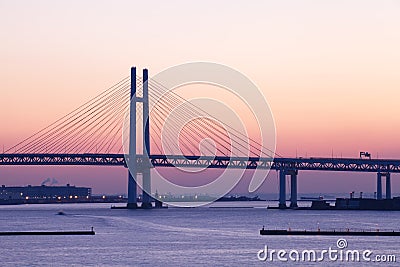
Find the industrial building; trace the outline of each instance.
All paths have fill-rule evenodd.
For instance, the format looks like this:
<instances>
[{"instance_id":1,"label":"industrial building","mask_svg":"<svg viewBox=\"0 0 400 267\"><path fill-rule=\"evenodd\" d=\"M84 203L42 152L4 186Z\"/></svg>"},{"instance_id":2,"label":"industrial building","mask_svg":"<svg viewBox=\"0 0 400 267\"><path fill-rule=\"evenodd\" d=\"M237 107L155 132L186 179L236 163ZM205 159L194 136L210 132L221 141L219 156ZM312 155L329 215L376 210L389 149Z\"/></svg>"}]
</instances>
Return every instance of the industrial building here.
<instances>
[{"instance_id":1,"label":"industrial building","mask_svg":"<svg viewBox=\"0 0 400 267\"><path fill-rule=\"evenodd\" d=\"M33 202L36 200L45 200L50 201L52 200L57 201L69 199L74 200L85 200L90 199L92 189L87 187L78 187L68 184L65 186L45 186L47 185L34 186L30 185L22 187L6 187L4 184L0 189L0 201L15 201L13 200L28 202Z\"/></svg>"}]
</instances>

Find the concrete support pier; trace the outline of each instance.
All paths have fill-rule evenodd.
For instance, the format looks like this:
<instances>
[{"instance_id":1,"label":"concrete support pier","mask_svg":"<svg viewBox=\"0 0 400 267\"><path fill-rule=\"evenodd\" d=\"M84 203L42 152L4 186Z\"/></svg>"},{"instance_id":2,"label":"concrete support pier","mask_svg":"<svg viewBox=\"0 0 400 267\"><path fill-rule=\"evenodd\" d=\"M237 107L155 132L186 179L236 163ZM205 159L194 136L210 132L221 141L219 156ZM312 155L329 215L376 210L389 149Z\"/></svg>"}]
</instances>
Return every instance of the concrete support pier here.
<instances>
[{"instance_id":1,"label":"concrete support pier","mask_svg":"<svg viewBox=\"0 0 400 267\"><path fill-rule=\"evenodd\" d=\"M127 208L130 209L135 209L138 207L137 202L137 184L135 179L131 174L129 170L128 171L128 197Z\"/></svg>"},{"instance_id":2,"label":"concrete support pier","mask_svg":"<svg viewBox=\"0 0 400 267\"><path fill-rule=\"evenodd\" d=\"M386 172L386 199L391 199L391 179L389 171L387 174Z\"/></svg>"},{"instance_id":3,"label":"concrete support pier","mask_svg":"<svg viewBox=\"0 0 400 267\"><path fill-rule=\"evenodd\" d=\"M142 175L143 179L143 196L142 203L141 207L144 208L149 209L147 208L152 208L152 198L150 194L151 190L150 177L150 169L146 170L144 170Z\"/></svg>"},{"instance_id":4,"label":"concrete support pier","mask_svg":"<svg viewBox=\"0 0 400 267\"><path fill-rule=\"evenodd\" d=\"M384 176L386 180L385 179L386 191L386 196L385 194L386 199L390 199L392 198L391 193L391 176L390 172L382 173L378 172L377 175L377 199L382 199L382 176Z\"/></svg>"},{"instance_id":5,"label":"concrete support pier","mask_svg":"<svg viewBox=\"0 0 400 267\"><path fill-rule=\"evenodd\" d=\"M378 201L380 199L382 199L382 173L378 172L377 175L377 197Z\"/></svg>"},{"instance_id":6,"label":"concrete support pier","mask_svg":"<svg viewBox=\"0 0 400 267\"><path fill-rule=\"evenodd\" d=\"M150 162L149 158L150 152L150 137L149 126L150 128L149 121L149 103L148 80L148 70L143 68L143 94L142 98L143 106L143 155L147 156L147 161L144 163L142 175L143 181L143 197L142 208L152 208L151 186L150 167Z\"/></svg>"},{"instance_id":7,"label":"concrete support pier","mask_svg":"<svg viewBox=\"0 0 400 267\"><path fill-rule=\"evenodd\" d=\"M291 180L291 190L290 207L292 208L296 208L298 207L297 200L297 171L292 171L290 172Z\"/></svg>"},{"instance_id":8,"label":"concrete support pier","mask_svg":"<svg viewBox=\"0 0 400 267\"><path fill-rule=\"evenodd\" d=\"M279 173L279 208L281 209L285 209L287 208L286 203L286 171L284 170L280 170Z\"/></svg>"},{"instance_id":9,"label":"concrete support pier","mask_svg":"<svg viewBox=\"0 0 400 267\"><path fill-rule=\"evenodd\" d=\"M136 101L132 101L132 98L135 97L136 91L136 68L132 66L131 71L131 88L130 117L130 121L129 144L129 161L133 161L136 165ZM137 176L136 169L135 167L132 174L128 169L128 198L127 209L137 209L137 184L136 180Z\"/></svg>"},{"instance_id":10,"label":"concrete support pier","mask_svg":"<svg viewBox=\"0 0 400 267\"><path fill-rule=\"evenodd\" d=\"M296 208L298 207L297 200L297 177L298 171L296 170L288 170L283 169L279 170L279 208L281 209L285 209L287 208L286 203L286 175L290 175L291 179L290 180L290 187L291 191L290 202L290 208Z\"/></svg>"}]
</instances>

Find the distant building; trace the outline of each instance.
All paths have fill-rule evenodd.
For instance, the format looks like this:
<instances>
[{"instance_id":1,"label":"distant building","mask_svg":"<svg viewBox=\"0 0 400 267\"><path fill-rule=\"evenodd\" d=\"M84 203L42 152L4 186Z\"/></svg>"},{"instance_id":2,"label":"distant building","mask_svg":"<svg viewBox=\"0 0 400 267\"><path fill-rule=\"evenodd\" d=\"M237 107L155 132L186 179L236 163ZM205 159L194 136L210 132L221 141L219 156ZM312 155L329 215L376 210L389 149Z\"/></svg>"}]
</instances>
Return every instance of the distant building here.
<instances>
[{"instance_id":1,"label":"distant building","mask_svg":"<svg viewBox=\"0 0 400 267\"><path fill-rule=\"evenodd\" d=\"M89 199L91 196L91 188L71 186L68 184L65 186L48 186L44 185L38 186L33 186L29 185L24 187L6 187L4 184L0 189L0 200L58 200L71 199L75 200L82 199Z\"/></svg>"}]
</instances>

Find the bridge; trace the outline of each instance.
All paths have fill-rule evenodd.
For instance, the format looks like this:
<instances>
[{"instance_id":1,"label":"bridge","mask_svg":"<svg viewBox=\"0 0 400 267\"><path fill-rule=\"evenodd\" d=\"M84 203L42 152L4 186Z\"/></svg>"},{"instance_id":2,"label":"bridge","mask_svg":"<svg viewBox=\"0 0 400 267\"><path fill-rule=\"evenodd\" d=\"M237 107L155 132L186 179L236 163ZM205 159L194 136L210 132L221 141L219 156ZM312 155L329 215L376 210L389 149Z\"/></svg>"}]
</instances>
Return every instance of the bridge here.
<instances>
[{"instance_id":1,"label":"bridge","mask_svg":"<svg viewBox=\"0 0 400 267\"><path fill-rule=\"evenodd\" d=\"M279 171L279 208L286 209L286 176L290 176L290 208L297 208L297 177L299 171L323 171L368 172L377 173L377 198L382 200L382 177L386 177L386 198L391 199L391 173L400 173L400 160L390 159L342 158L289 158L283 157L267 149L268 154L257 141L251 140L250 149L250 156L244 156L238 155L244 150L238 149L234 152L226 146L231 142L236 143L236 147L244 147L240 133L234 133L238 138L233 141L227 141L218 136L213 136L216 141L216 154L210 156L204 155L198 156L195 143L211 133L223 134L221 126L215 122L205 119L198 122L201 127L194 125L182 134L186 142L182 145L188 154L182 155L155 153L150 153L150 143L157 147L157 152L163 152L159 144L161 139L162 125L160 117L165 117L175 108L171 103L183 104L188 109L174 119L179 120L185 120L184 113L191 112L201 118L200 108L192 107L176 95L168 95L166 100L154 109L159 115L151 124L155 126L150 130L149 97L149 87L165 95L166 89L149 79L147 69L143 70L143 77L137 77L135 67L131 68L130 85L127 85L128 78L124 79L101 94L47 127L27 138L0 155L0 165L56 165L79 166L128 166L127 158L134 163L134 170L128 171L128 208L137 208L137 175L141 173L143 181L143 195L142 208L152 208L150 167L173 167L221 169L270 169ZM124 113L129 107L129 135L124 141L129 151L128 155L122 152L123 147L117 147L120 134L119 127L124 119ZM137 140L137 127L141 125L142 143L133 140ZM173 146L175 142L168 140L168 144ZM106 153L97 153L97 150L105 150ZM138 111L142 111L142 117L138 117ZM137 87L138 80L143 85ZM170 152L175 149L169 148ZM153 137L150 132L158 138Z\"/></svg>"}]
</instances>

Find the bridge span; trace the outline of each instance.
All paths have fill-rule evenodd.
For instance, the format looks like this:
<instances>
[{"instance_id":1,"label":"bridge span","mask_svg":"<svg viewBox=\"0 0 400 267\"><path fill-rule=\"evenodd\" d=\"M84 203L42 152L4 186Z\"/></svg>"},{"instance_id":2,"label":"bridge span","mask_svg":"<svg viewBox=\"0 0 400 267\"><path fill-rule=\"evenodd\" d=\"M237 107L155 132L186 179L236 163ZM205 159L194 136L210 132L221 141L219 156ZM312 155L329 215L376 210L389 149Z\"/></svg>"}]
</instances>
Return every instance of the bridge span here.
<instances>
[{"instance_id":1,"label":"bridge span","mask_svg":"<svg viewBox=\"0 0 400 267\"><path fill-rule=\"evenodd\" d=\"M164 155L136 155L137 167L147 165L148 159L153 167L187 167L208 168L212 169L216 168L247 169L270 169L279 171L280 183L279 204L281 208L286 208L286 186L285 179L288 174L291 178L291 207L297 207L297 179L298 171L302 170L311 171L335 171L358 172L373 172L377 173L377 198L382 199L382 176L386 177L386 198L391 198L391 184L390 173L400 173L400 160L392 159L372 159L350 158L272 158L250 157L203 156ZM124 154L97 154L93 153L73 154L44 154L0 154L0 165L42 165L97 166L127 166Z\"/></svg>"},{"instance_id":2,"label":"bridge span","mask_svg":"<svg viewBox=\"0 0 400 267\"><path fill-rule=\"evenodd\" d=\"M150 155L148 157L153 167L190 167L225 168L252 169L295 170L333 171L372 172L385 172L400 173L400 160L394 159L372 159L350 158L324 158L320 157L302 158L274 158L252 157L201 156L169 155ZM71 154L20 154L0 154L0 165L71 165L126 166L125 158L125 154L99 154L93 153ZM141 155L137 155L137 165L143 164L147 156Z\"/></svg>"}]
</instances>

